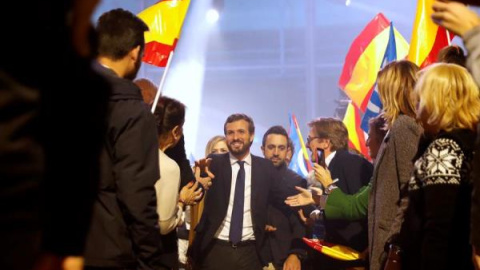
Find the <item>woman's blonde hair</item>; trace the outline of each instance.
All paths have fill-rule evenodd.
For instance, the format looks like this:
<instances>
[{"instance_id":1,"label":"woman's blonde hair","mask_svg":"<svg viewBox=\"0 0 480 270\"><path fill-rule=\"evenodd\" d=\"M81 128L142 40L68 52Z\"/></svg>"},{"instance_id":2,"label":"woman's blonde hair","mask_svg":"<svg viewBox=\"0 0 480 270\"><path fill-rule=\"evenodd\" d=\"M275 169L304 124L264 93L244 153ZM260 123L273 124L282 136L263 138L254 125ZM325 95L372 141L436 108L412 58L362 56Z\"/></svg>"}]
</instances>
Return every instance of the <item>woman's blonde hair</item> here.
<instances>
[{"instance_id":1,"label":"woman's blonde hair","mask_svg":"<svg viewBox=\"0 0 480 270\"><path fill-rule=\"evenodd\" d=\"M419 107L418 111L424 113L426 118L426 123L438 130L450 131L454 129L467 129L474 130L480 118L480 103L479 90L472 77L466 69L455 64L439 63L430 66L420 72L420 77L415 89L415 93L419 99Z\"/></svg>"},{"instance_id":2,"label":"woman's blonde hair","mask_svg":"<svg viewBox=\"0 0 480 270\"><path fill-rule=\"evenodd\" d=\"M415 102L413 92L414 87L417 80L417 73L419 69L414 63L404 60L396 61L390 63L381 70L378 75L377 83L379 95L382 103L383 104L384 116L387 122L388 129L401 113L411 117L415 118Z\"/></svg>"},{"instance_id":3,"label":"woman's blonde hair","mask_svg":"<svg viewBox=\"0 0 480 270\"><path fill-rule=\"evenodd\" d=\"M213 137L212 137L208 142L206 146L205 152L205 156L207 156L212 153L214 147L217 143L221 141L225 141L226 143L226 138L224 136L218 135Z\"/></svg>"}]
</instances>

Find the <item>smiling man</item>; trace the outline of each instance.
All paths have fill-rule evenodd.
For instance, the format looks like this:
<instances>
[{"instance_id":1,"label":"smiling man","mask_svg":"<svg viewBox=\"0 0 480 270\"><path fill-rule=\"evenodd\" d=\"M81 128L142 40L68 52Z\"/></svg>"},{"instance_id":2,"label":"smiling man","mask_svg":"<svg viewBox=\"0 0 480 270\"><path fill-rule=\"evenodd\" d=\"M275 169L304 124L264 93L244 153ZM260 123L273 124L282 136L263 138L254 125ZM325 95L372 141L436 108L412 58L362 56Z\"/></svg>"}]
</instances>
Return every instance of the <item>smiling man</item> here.
<instances>
[{"instance_id":1,"label":"smiling man","mask_svg":"<svg viewBox=\"0 0 480 270\"><path fill-rule=\"evenodd\" d=\"M200 221L196 228L196 236L193 244L192 253L197 269L207 269L211 270L230 269L260 270L269 260L269 250L265 244L267 216L267 208L270 203L282 204L286 197L296 193L276 184L281 177L271 162L263 158L255 156L250 153L250 147L253 141L255 129L253 121L250 117L244 114L233 114L228 117L225 123L224 128L229 153L210 155L211 162L207 170L209 176L207 180L201 179L199 169L195 169L198 182L213 182L205 199L205 207ZM290 211L286 215L294 213Z\"/></svg>"}]
</instances>

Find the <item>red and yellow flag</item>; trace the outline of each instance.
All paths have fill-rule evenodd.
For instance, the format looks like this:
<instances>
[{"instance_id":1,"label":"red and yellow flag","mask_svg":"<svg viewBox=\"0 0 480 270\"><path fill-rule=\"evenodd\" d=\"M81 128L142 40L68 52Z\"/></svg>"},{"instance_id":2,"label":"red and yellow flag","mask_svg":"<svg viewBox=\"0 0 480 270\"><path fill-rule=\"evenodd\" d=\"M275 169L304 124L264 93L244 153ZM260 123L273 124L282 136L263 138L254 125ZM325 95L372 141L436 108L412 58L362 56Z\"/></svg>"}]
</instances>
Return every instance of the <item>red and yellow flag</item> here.
<instances>
[{"instance_id":1,"label":"red and yellow flag","mask_svg":"<svg viewBox=\"0 0 480 270\"><path fill-rule=\"evenodd\" d=\"M366 144L365 134L361 127L361 112L359 108L355 106L352 101L348 105L343 121L348 131L349 141L349 147L356 150L363 155L369 160L372 159L369 157L368 150Z\"/></svg>"},{"instance_id":2,"label":"red and yellow flag","mask_svg":"<svg viewBox=\"0 0 480 270\"><path fill-rule=\"evenodd\" d=\"M162 67L166 66L170 52L174 50L177 42L180 36L181 30L190 2L190 0L162 0L142 11L137 15L149 26L149 31L145 33L145 43L146 43L143 61L150 64Z\"/></svg>"},{"instance_id":3,"label":"red and yellow flag","mask_svg":"<svg viewBox=\"0 0 480 270\"><path fill-rule=\"evenodd\" d=\"M448 33L444 28L437 25L432 21L431 16L433 12L432 5L435 0L418 0L416 16L413 27L410 50L407 59L415 63L421 68L435 62L439 51L444 47L449 45L450 42L453 38L453 34L446 34Z\"/></svg>"},{"instance_id":4,"label":"red and yellow flag","mask_svg":"<svg viewBox=\"0 0 480 270\"><path fill-rule=\"evenodd\" d=\"M389 40L390 22L382 13L378 13L374 18L355 39L350 48L345 59L342 73L339 80L339 87L344 90L347 95L363 113L368 102L368 96L376 81L378 72L381 66ZM396 45L397 59L401 59L405 58L408 52L408 44L401 34L395 28L394 30Z\"/></svg>"}]
</instances>

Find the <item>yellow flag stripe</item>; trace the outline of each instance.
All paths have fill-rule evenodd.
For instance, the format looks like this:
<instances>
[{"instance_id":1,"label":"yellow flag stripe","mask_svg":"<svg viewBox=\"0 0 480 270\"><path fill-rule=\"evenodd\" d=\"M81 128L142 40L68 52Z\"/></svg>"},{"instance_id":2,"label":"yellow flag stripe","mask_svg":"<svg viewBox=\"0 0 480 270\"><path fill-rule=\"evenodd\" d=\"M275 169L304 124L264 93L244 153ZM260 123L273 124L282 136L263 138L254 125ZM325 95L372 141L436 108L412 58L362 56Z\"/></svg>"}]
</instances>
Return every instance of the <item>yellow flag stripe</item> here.
<instances>
[{"instance_id":1,"label":"yellow flag stripe","mask_svg":"<svg viewBox=\"0 0 480 270\"><path fill-rule=\"evenodd\" d=\"M429 54L432 49L435 42L438 29L438 26L432 21L431 16L433 12L432 7L434 0L419 0L417 4L417 11L413 27L410 50L408 56L408 60L413 62L419 66L422 64Z\"/></svg>"},{"instance_id":2,"label":"yellow flag stripe","mask_svg":"<svg viewBox=\"0 0 480 270\"><path fill-rule=\"evenodd\" d=\"M190 0L171 0L167 1L162 1L151 6L137 15L149 26L149 31L145 33L145 41L146 43L154 41L171 46L174 44L175 40L179 38L183 22L187 12Z\"/></svg>"},{"instance_id":3,"label":"yellow flag stripe","mask_svg":"<svg viewBox=\"0 0 480 270\"><path fill-rule=\"evenodd\" d=\"M368 92L371 89L375 82L382 63L385 52L385 50L389 40L389 35L390 27L383 30L379 35L377 35L367 47L356 63L351 78L345 88L345 92L356 105L360 107ZM395 28L394 32L396 40L397 59L403 59L408 54L408 43L399 32Z\"/></svg>"}]
</instances>

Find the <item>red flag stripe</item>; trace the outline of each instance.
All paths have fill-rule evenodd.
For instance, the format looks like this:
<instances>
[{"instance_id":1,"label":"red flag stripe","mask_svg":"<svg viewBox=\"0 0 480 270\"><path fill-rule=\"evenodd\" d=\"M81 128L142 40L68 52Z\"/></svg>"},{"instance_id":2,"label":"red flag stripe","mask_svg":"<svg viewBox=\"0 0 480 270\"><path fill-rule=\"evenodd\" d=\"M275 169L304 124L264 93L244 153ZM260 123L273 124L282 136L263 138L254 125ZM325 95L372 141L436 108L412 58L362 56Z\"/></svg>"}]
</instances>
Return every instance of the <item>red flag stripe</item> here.
<instances>
[{"instance_id":1,"label":"red flag stripe","mask_svg":"<svg viewBox=\"0 0 480 270\"><path fill-rule=\"evenodd\" d=\"M390 26L390 21L380 12L366 27L358 37L354 41L351 46L351 48L366 48L374 38L386 28ZM350 79L355 65L363 52L362 50L351 50L347 55L345 59L345 64L341 76L339 80L339 84L342 88L346 86ZM352 63L348 66L347 63Z\"/></svg>"},{"instance_id":2,"label":"red flag stripe","mask_svg":"<svg viewBox=\"0 0 480 270\"><path fill-rule=\"evenodd\" d=\"M176 46L177 42L177 38L173 45L174 46L172 46L154 41L146 43L145 45L145 49L144 56L142 60L143 62L154 65L162 67L165 67L167 63L170 52L174 50Z\"/></svg>"},{"instance_id":3,"label":"red flag stripe","mask_svg":"<svg viewBox=\"0 0 480 270\"><path fill-rule=\"evenodd\" d=\"M423 68L431 64L436 62L437 58L437 56L440 50L445 47L448 46L448 39L452 40L454 36L454 34L450 33L450 37L447 37L447 31L442 27L438 27L434 43L428 55L425 59L420 67L421 68Z\"/></svg>"}]
</instances>

